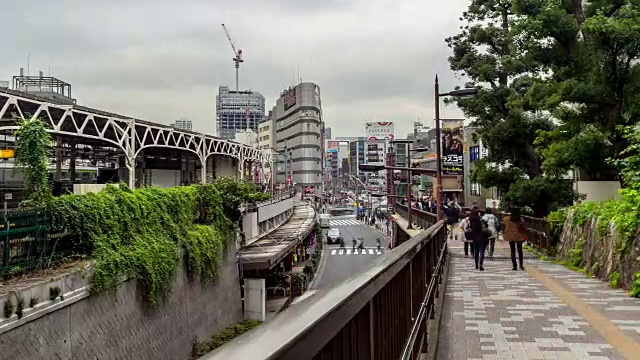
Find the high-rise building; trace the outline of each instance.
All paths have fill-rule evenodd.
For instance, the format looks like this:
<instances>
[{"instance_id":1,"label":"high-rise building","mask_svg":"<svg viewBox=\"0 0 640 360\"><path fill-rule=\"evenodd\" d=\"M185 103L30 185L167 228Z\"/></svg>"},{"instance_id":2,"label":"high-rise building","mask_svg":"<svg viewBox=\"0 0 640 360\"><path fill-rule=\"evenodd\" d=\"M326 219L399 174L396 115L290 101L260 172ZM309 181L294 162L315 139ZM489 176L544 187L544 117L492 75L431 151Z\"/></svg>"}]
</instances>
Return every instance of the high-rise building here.
<instances>
[{"instance_id":1,"label":"high-rise building","mask_svg":"<svg viewBox=\"0 0 640 360\"><path fill-rule=\"evenodd\" d=\"M234 140L236 131L250 129L258 133L258 123L264 119L265 111L265 99L263 95L257 92L251 91L237 91L229 90L229 86L220 86L218 95L216 97L216 126L217 136L226 139Z\"/></svg>"},{"instance_id":2,"label":"high-rise building","mask_svg":"<svg viewBox=\"0 0 640 360\"><path fill-rule=\"evenodd\" d=\"M286 155L279 162L287 160L285 164L279 164L277 172L277 182L291 182L298 187L314 187L318 191L322 184L323 138L323 124L321 108L320 91L318 85L311 83L301 83L296 86L285 90L281 95L272 111L272 125L275 129L275 147L277 151Z\"/></svg>"},{"instance_id":3,"label":"high-rise building","mask_svg":"<svg viewBox=\"0 0 640 360\"><path fill-rule=\"evenodd\" d=\"M171 126L177 129L192 131L192 124L191 120L185 118L181 118L181 119L175 121Z\"/></svg>"}]
</instances>

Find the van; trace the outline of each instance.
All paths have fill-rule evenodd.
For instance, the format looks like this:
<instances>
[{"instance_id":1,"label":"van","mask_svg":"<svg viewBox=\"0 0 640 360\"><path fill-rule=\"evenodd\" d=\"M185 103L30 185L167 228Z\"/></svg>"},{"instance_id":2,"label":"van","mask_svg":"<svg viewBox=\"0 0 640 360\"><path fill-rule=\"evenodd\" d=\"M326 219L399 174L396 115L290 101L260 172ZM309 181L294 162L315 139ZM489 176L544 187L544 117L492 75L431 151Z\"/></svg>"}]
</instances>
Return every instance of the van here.
<instances>
[{"instance_id":1,"label":"van","mask_svg":"<svg viewBox=\"0 0 640 360\"><path fill-rule=\"evenodd\" d=\"M330 227L330 224L329 219L330 215L328 214L320 214L319 217L319 224L321 228L326 228Z\"/></svg>"}]
</instances>

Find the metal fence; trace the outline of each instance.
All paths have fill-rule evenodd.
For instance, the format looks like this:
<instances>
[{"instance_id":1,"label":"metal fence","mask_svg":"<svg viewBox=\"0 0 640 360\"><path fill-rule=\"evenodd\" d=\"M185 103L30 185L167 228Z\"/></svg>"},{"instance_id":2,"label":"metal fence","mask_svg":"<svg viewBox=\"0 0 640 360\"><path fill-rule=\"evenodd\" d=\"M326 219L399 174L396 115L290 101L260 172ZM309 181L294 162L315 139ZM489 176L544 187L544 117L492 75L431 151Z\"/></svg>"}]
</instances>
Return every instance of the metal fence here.
<instances>
[{"instance_id":1,"label":"metal fence","mask_svg":"<svg viewBox=\"0 0 640 360\"><path fill-rule=\"evenodd\" d=\"M555 247L559 239L559 230L562 227L563 223L552 222L546 219L523 215L526 231L525 235L528 243L539 250L545 251L549 251ZM437 222L437 215L413 208L412 207L411 212L412 223L422 228L427 228ZM407 206L397 202L395 204L395 212L407 220L408 210ZM507 213L501 213L495 214L502 219ZM463 207L463 211L470 211L470 208Z\"/></svg>"},{"instance_id":2,"label":"metal fence","mask_svg":"<svg viewBox=\"0 0 640 360\"><path fill-rule=\"evenodd\" d=\"M310 294L307 298L296 303L272 320L249 332L244 334L216 350L206 355L202 359L315 359L417 359L421 353L427 353L427 337L428 321L435 316L435 299L439 297L447 251L444 222L440 222L400 245L383 257L379 257L367 270L335 287Z\"/></svg>"},{"instance_id":3,"label":"metal fence","mask_svg":"<svg viewBox=\"0 0 640 360\"><path fill-rule=\"evenodd\" d=\"M43 211L33 210L12 210L0 212L0 276L14 275L53 265L72 253L71 249L66 247L59 241L64 235L56 233L50 233L50 219Z\"/></svg>"},{"instance_id":4,"label":"metal fence","mask_svg":"<svg viewBox=\"0 0 640 360\"><path fill-rule=\"evenodd\" d=\"M411 208L411 220L413 224L417 225L421 228L425 229L437 223L437 214L431 213L421 210L415 208ZM405 219L407 219L408 213L408 207L396 201L394 211Z\"/></svg>"}]
</instances>

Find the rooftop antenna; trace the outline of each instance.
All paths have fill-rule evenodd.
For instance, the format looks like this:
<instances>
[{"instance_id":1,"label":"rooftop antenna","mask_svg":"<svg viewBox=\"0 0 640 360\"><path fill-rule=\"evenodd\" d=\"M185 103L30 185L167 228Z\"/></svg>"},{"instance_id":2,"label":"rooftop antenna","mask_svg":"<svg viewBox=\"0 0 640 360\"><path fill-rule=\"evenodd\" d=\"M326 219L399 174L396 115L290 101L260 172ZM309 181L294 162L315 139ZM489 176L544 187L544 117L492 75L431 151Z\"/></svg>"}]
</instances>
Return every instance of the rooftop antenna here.
<instances>
[{"instance_id":1,"label":"rooftop antenna","mask_svg":"<svg viewBox=\"0 0 640 360\"><path fill-rule=\"evenodd\" d=\"M30 52L28 52L27 57L27 76L30 76Z\"/></svg>"}]
</instances>

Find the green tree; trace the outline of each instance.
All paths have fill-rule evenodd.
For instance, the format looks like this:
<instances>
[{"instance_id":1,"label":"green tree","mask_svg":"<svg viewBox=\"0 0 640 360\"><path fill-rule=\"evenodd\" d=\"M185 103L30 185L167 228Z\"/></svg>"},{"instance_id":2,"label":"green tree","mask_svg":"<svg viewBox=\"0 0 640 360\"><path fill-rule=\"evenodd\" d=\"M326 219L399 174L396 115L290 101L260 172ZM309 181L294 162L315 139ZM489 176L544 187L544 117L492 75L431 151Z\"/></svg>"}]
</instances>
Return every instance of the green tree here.
<instances>
[{"instance_id":1,"label":"green tree","mask_svg":"<svg viewBox=\"0 0 640 360\"><path fill-rule=\"evenodd\" d=\"M636 0L597 0L584 3L580 0L569 1L553 0L518 0L514 4L519 17L518 22L521 38L528 43L526 56L547 76L538 78L528 90L526 101L552 116L560 126L550 131L540 133L537 143L539 153L543 160L542 168L549 173L560 173L572 169L579 169L591 179L614 179L618 173L606 162L607 157L617 156L629 143L617 129L617 125L628 125L634 123L640 114L640 70L637 61L640 56L640 2Z\"/></svg>"},{"instance_id":2,"label":"green tree","mask_svg":"<svg viewBox=\"0 0 640 360\"><path fill-rule=\"evenodd\" d=\"M460 19L465 22L460 33L445 40L454 53L449 59L451 69L470 79L466 86L479 87L479 94L472 98L458 98L451 100L457 104L467 117L474 119L473 126L477 127L477 133L488 150L488 157L478 162L472 178L487 187L496 186L500 192L506 195L512 184L519 183L519 189L526 189L530 181L543 175L540 158L535 146L535 140L539 131L551 131L554 127L549 114L540 111L528 98L529 90L537 83L540 70L539 62L529 56L528 48L533 45L521 37L521 16L515 12L517 8L513 0L473 0ZM557 188L550 182L546 191L553 198L538 198L543 204L531 204L529 197L521 198L515 196L524 192L519 191L507 197L513 202L530 206L539 213L558 200L565 198L572 193L557 194L550 190ZM530 184L532 188L539 188L545 184L546 177Z\"/></svg>"},{"instance_id":3,"label":"green tree","mask_svg":"<svg viewBox=\"0 0 640 360\"><path fill-rule=\"evenodd\" d=\"M47 153L48 147L52 144L52 139L46 128L45 124L39 119L25 119L18 119L19 128L15 131L16 141L16 153L15 164L17 169L23 173L25 192L29 201L42 202L51 198L51 190L49 184L49 173L48 168L49 158Z\"/></svg>"}]
</instances>

